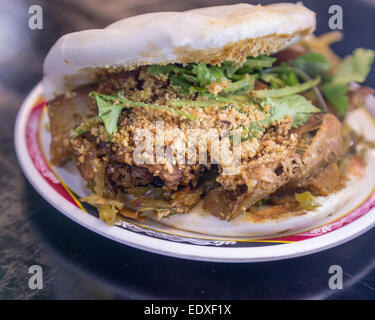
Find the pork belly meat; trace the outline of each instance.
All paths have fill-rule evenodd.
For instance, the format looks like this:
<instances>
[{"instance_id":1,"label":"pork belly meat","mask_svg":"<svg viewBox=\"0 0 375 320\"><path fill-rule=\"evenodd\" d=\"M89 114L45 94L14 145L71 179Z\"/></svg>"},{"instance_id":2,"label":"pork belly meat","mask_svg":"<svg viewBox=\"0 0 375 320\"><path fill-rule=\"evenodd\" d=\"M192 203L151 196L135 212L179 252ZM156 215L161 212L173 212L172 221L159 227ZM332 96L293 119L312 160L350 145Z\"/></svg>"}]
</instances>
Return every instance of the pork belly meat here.
<instances>
[{"instance_id":1,"label":"pork belly meat","mask_svg":"<svg viewBox=\"0 0 375 320\"><path fill-rule=\"evenodd\" d=\"M299 141L294 147L287 150L287 158L285 153L281 153L279 157L274 157L270 159L267 154L242 165L240 176L227 178L237 183L236 189L228 190L222 185L216 188L210 192L205 200L204 207L213 214L227 220L231 220L248 209L260 200L274 193L282 187L287 185L291 188L305 185L307 179L336 161L340 156L342 148L341 124L332 114L321 114L313 116L304 126L290 132L289 135L295 135Z\"/></svg>"}]
</instances>

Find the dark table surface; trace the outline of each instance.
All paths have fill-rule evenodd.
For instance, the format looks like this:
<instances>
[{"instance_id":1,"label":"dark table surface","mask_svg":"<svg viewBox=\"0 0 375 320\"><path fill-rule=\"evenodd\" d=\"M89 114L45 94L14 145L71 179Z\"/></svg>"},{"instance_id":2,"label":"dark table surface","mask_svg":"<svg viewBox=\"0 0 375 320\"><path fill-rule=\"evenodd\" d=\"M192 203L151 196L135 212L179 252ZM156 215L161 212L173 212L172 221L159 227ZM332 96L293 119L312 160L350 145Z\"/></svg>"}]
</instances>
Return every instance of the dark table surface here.
<instances>
[{"instance_id":1,"label":"dark table surface","mask_svg":"<svg viewBox=\"0 0 375 320\"><path fill-rule=\"evenodd\" d=\"M19 107L25 96L42 77L42 62L51 45L63 34L83 29L102 27L117 19L141 13L157 11L178 11L210 5L232 3L228 1L198 1L136 0L84 1L80 0L48 1L1 0L0 5L0 299L217 299L289 299L375 299L375 229L371 230L356 239L332 249L311 255L282 261L245 264L225 264L191 261L162 256L138 250L114 242L92 232L71 221L52 207L32 188L23 175L17 162L13 142L14 121ZM344 13L344 41L335 45L335 50L341 55L349 54L356 47L375 48L373 33L375 29L375 0L321 1L305 1L306 5L318 13L318 34L328 31L328 7L333 4L341 5ZM43 8L44 30L29 30L28 25L28 8L34 4L38 4ZM28 269L33 264L41 266L44 272L44 287L40 290L31 290L28 285L29 276ZM342 290L331 290L328 285L329 275L328 270L331 265L339 265L343 268L344 281ZM375 73L371 72L368 84L375 86ZM259 1L266 4L273 1Z\"/></svg>"}]
</instances>

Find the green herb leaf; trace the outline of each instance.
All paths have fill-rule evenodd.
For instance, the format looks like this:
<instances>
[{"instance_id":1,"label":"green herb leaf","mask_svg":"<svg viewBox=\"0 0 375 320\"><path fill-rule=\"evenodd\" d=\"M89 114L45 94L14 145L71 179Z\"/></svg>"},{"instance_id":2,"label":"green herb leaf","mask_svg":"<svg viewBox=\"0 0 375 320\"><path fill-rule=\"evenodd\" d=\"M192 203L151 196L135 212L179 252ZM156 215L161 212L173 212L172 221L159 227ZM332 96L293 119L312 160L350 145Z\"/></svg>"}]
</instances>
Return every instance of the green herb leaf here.
<instances>
[{"instance_id":1,"label":"green herb leaf","mask_svg":"<svg viewBox=\"0 0 375 320\"><path fill-rule=\"evenodd\" d=\"M224 61L221 66L221 68L223 72L227 78L232 78L232 77L242 66L232 61Z\"/></svg>"},{"instance_id":2,"label":"green herb leaf","mask_svg":"<svg viewBox=\"0 0 375 320\"><path fill-rule=\"evenodd\" d=\"M101 118L105 126L107 132L111 135L117 132L117 122L123 108L123 106L117 104L117 105L113 104L116 102L114 98L111 104L105 100L100 96L95 94L93 95L96 101L98 108L99 117Z\"/></svg>"},{"instance_id":3,"label":"green herb leaf","mask_svg":"<svg viewBox=\"0 0 375 320\"><path fill-rule=\"evenodd\" d=\"M176 99L172 99L167 102L172 106L177 107L181 107L185 106L202 108L214 105L220 105L224 104L216 100L209 100L205 101L199 100Z\"/></svg>"},{"instance_id":4,"label":"green herb leaf","mask_svg":"<svg viewBox=\"0 0 375 320\"><path fill-rule=\"evenodd\" d=\"M340 116L345 117L346 114L348 109L349 102L347 94L348 90L348 85L346 84L331 82L327 83L322 86L322 91L324 95L328 100L335 108L340 115Z\"/></svg>"},{"instance_id":5,"label":"green herb leaf","mask_svg":"<svg viewBox=\"0 0 375 320\"><path fill-rule=\"evenodd\" d=\"M220 92L222 94L226 94L240 91L244 91L244 90L248 91L253 89L254 87L255 81L255 77L249 76L248 76L244 78L244 79L232 82L231 83L231 84Z\"/></svg>"},{"instance_id":6,"label":"green herb leaf","mask_svg":"<svg viewBox=\"0 0 375 320\"><path fill-rule=\"evenodd\" d=\"M225 79L225 77L223 71L218 67L208 67L205 63L201 62L199 63L194 65L193 68L193 73L195 74L198 81L201 87L205 87L211 83L212 82L220 82Z\"/></svg>"},{"instance_id":7,"label":"green herb leaf","mask_svg":"<svg viewBox=\"0 0 375 320\"><path fill-rule=\"evenodd\" d=\"M298 67L307 73L312 77L316 77L316 76L324 74L330 71L331 69L331 65L327 59L321 54L317 53L307 53L295 59L291 62L291 64L297 67Z\"/></svg>"},{"instance_id":8,"label":"green herb leaf","mask_svg":"<svg viewBox=\"0 0 375 320\"><path fill-rule=\"evenodd\" d=\"M360 48L354 51L353 54L344 58L336 73L321 87L324 95L335 108L342 117L345 117L348 109L348 103L349 105L347 94L348 90L348 84L353 81L361 83L365 81L367 76L371 69L375 54L374 50L368 50Z\"/></svg>"},{"instance_id":9,"label":"green herb leaf","mask_svg":"<svg viewBox=\"0 0 375 320\"><path fill-rule=\"evenodd\" d=\"M248 57L243 67L248 68L254 69L255 68L259 69L272 67L273 64L276 60L276 58L263 55L262 56L254 57Z\"/></svg>"},{"instance_id":10,"label":"green herb leaf","mask_svg":"<svg viewBox=\"0 0 375 320\"><path fill-rule=\"evenodd\" d=\"M283 120L289 115L293 121L292 127L296 128L305 124L310 117L314 114L322 111L313 105L301 95L292 95L279 98L268 98L263 102L270 107L268 116L264 120L251 122L248 128L243 128L246 133L242 140L243 141L249 140L260 137L262 133L274 123Z\"/></svg>"},{"instance_id":11,"label":"green herb leaf","mask_svg":"<svg viewBox=\"0 0 375 320\"><path fill-rule=\"evenodd\" d=\"M115 133L117 133L118 129L117 128L117 124L118 120L123 108L120 106L111 106L111 111L108 112L100 116L105 126L107 132L111 135Z\"/></svg>"},{"instance_id":12,"label":"green herb leaf","mask_svg":"<svg viewBox=\"0 0 375 320\"><path fill-rule=\"evenodd\" d=\"M114 95L106 95L96 92L91 92L91 96L95 98L98 108L99 116L102 120L108 133L111 135L117 132L117 122L122 110L125 108L136 107L142 107L154 109L159 109L171 112L179 116L186 117L187 119L194 120L197 118L189 114L180 110L175 109L160 105L152 104L129 100L124 97L121 91Z\"/></svg>"},{"instance_id":13,"label":"green herb leaf","mask_svg":"<svg viewBox=\"0 0 375 320\"><path fill-rule=\"evenodd\" d=\"M190 89L192 86L193 85L186 80L174 74L170 76L170 81L173 86L177 86L181 88L181 92L188 94Z\"/></svg>"},{"instance_id":14,"label":"green herb leaf","mask_svg":"<svg viewBox=\"0 0 375 320\"><path fill-rule=\"evenodd\" d=\"M149 66L147 70L150 75L164 74L169 76L170 81L172 85L180 88L181 92L187 94L191 92L197 92L203 95L210 94L207 86L214 82L220 83L224 81L231 82L228 88L222 90L224 94L232 93L236 91L251 90L253 85L253 79L245 80L243 76L256 70L258 71L264 68L271 67L276 59L272 57L264 56L260 56L258 57L249 57L244 64L239 64L232 61L225 61L219 66L213 66L202 62L198 63L190 63L183 67L175 64L163 65L165 66L153 65Z\"/></svg>"},{"instance_id":15,"label":"green herb leaf","mask_svg":"<svg viewBox=\"0 0 375 320\"><path fill-rule=\"evenodd\" d=\"M90 130L100 121L100 117L98 116L96 116L83 122L82 124L75 128L71 130L70 135L71 138L74 139L78 137L84 133Z\"/></svg>"},{"instance_id":16,"label":"green herb leaf","mask_svg":"<svg viewBox=\"0 0 375 320\"><path fill-rule=\"evenodd\" d=\"M275 98L282 97L299 93L306 91L319 84L320 80L320 78L318 77L314 79L294 86L289 86L278 89L255 90L249 93L254 97L259 98Z\"/></svg>"},{"instance_id":17,"label":"green herb leaf","mask_svg":"<svg viewBox=\"0 0 375 320\"><path fill-rule=\"evenodd\" d=\"M293 122L292 127L296 128L305 124L312 114L320 112L322 111L316 107L312 104L304 97L300 95L292 95L280 98L270 98L266 99L266 103L271 106L270 115L266 120L266 123L269 127L273 122L282 120L288 115L292 118Z\"/></svg>"},{"instance_id":18,"label":"green herb leaf","mask_svg":"<svg viewBox=\"0 0 375 320\"><path fill-rule=\"evenodd\" d=\"M352 55L345 57L342 62L334 77L333 82L338 83L342 83L346 84L350 82L357 82L361 83L365 81L367 76L371 69L375 54L374 50L368 50L361 48L359 48L354 51Z\"/></svg>"},{"instance_id":19,"label":"green herb leaf","mask_svg":"<svg viewBox=\"0 0 375 320\"><path fill-rule=\"evenodd\" d=\"M177 66L173 64L170 64L166 65L152 65L147 68L147 71L149 75L165 74L169 74L172 72L179 73L183 73L184 71L184 69Z\"/></svg>"},{"instance_id":20,"label":"green herb leaf","mask_svg":"<svg viewBox=\"0 0 375 320\"><path fill-rule=\"evenodd\" d=\"M277 74L273 73L269 73L263 72L262 74L261 72L259 79L265 82L270 84L271 88L278 88L283 87L286 85L285 83Z\"/></svg>"}]
</instances>

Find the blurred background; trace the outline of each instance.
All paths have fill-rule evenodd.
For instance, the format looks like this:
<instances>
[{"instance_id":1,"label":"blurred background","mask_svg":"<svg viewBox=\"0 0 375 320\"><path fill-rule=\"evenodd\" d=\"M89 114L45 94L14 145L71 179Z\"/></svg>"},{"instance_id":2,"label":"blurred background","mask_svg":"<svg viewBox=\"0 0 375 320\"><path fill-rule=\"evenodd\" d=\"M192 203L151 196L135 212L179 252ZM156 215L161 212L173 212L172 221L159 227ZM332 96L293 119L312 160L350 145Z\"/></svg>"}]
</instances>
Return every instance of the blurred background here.
<instances>
[{"instance_id":1,"label":"blurred background","mask_svg":"<svg viewBox=\"0 0 375 320\"><path fill-rule=\"evenodd\" d=\"M17 163L13 145L13 131L15 118L19 107L26 95L42 79L42 62L49 49L61 35L89 28L101 28L119 19L143 13L161 11L180 11L207 6L230 4L242 2L269 4L277 1L171 0L13 0L0 0L0 262L0 299L81 299L113 298L128 299L240 299L295 298L299 299L342 298L375 298L375 230L370 231L350 242L318 254L284 261L252 264L221 264L180 260L143 252L113 242L87 230L69 220L50 206L36 193L23 176ZM344 41L334 45L335 51L342 57L358 47L375 48L373 33L375 29L375 0L320 0L303 1L306 6L317 12L317 35L328 31L328 8L334 4L342 6L344 14ZM328 267L334 264L341 265L344 271L344 289L336 291L328 290ZM33 290L28 289L28 265L40 264L44 271L44 290ZM40 5L43 10L43 30L32 30L28 29L29 9L30 5ZM375 74L373 70L367 84L375 87Z\"/></svg>"}]
</instances>

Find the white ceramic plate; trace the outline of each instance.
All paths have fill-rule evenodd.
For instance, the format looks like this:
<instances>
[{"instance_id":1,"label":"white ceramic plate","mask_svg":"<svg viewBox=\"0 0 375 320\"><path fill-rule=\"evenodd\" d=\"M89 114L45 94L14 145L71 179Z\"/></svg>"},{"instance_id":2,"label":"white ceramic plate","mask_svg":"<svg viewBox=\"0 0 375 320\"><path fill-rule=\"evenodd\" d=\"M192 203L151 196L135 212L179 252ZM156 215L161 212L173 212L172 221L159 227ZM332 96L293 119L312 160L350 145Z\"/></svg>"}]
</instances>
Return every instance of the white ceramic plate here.
<instances>
[{"instance_id":1,"label":"white ceramic plate","mask_svg":"<svg viewBox=\"0 0 375 320\"><path fill-rule=\"evenodd\" d=\"M45 124L48 122L44 103L41 97L42 87L40 83L32 91L22 105L17 118L15 130L15 145L18 158L24 173L36 190L53 206L72 220L97 233L126 245L161 254L188 259L224 262L247 262L283 259L305 255L332 247L354 238L375 225L375 182L375 152L370 153L370 160L363 179L350 187L356 190L343 189L341 199L345 199L345 203L336 203L334 195L331 202L326 202L332 212L328 217L320 217L319 210L308 220L304 219L300 225L293 223L294 226L298 225L298 230L288 228L288 222L283 225L274 222L273 226L267 225L267 229L274 227L274 236L261 237L264 227L241 223L234 227L212 216L206 216L202 218L206 226L202 228L194 222L199 217L192 215L187 219L188 215L176 215L171 219L156 221L149 219L141 223L128 220L121 220L114 227L109 227L99 220L95 208L79 202L78 198L88 193L72 161L62 168L54 167L49 163L49 143L50 135ZM351 115L354 125L361 125L357 129L370 138L375 136L375 122L366 111ZM212 235L220 229L220 235ZM182 224L185 230L179 229ZM345 196L346 192L351 197Z\"/></svg>"}]
</instances>

